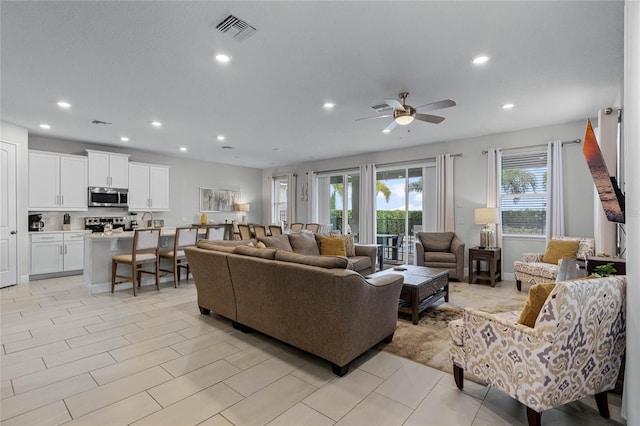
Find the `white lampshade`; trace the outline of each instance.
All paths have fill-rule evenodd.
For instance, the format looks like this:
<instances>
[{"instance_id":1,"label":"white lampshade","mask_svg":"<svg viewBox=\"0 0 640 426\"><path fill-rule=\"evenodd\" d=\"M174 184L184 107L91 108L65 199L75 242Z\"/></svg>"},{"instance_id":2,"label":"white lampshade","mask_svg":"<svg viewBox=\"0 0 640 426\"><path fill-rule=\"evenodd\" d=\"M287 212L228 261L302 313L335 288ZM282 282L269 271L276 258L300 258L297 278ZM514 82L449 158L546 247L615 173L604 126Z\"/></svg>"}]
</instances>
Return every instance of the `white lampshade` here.
<instances>
[{"instance_id":1,"label":"white lampshade","mask_svg":"<svg viewBox=\"0 0 640 426\"><path fill-rule=\"evenodd\" d=\"M235 211L246 212L250 211L250 204L248 203L241 203L239 204L235 204L234 206Z\"/></svg>"},{"instance_id":2,"label":"white lampshade","mask_svg":"<svg viewBox=\"0 0 640 426\"><path fill-rule=\"evenodd\" d=\"M396 123L400 125L407 125L411 123L414 119L414 117L412 115L408 114L406 115L397 115L395 119Z\"/></svg>"},{"instance_id":3,"label":"white lampshade","mask_svg":"<svg viewBox=\"0 0 640 426\"><path fill-rule=\"evenodd\" d=\"M476 208L474 211L474 220L475 224L495 224L499 222L499 208Z\"/></svg>"}]
</instances>

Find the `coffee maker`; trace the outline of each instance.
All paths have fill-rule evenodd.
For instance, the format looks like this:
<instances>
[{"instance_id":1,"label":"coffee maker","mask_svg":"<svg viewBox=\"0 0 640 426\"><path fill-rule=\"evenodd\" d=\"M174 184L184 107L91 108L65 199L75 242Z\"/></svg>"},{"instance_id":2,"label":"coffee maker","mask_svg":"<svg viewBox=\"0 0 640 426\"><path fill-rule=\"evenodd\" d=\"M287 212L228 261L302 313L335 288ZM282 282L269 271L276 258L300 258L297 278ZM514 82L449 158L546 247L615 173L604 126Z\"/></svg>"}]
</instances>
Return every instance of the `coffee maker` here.
<instances>
[{"instance_id":1,"label":"coffee maker","mask_svg":"<svg viewBox=\"0 0 640 426\"><path fill-rule=\"evenodd\" d=\"M29 231L32 232L44 231L44 223L42 220L42 214L30 214L29 217Z\"/></svg>"}]
</instances>

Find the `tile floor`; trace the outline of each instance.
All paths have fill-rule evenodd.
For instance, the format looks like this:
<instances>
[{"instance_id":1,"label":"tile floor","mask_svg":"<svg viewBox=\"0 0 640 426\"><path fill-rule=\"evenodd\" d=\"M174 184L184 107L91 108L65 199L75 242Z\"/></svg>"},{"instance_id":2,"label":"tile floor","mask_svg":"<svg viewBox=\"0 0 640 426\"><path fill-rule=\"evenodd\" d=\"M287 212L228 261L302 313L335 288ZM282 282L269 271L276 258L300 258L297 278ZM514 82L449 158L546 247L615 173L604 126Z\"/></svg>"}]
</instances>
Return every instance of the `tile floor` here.
<instances>
[{"instance_id":1,"label":"tile floor","mask_svg":"<svg viewBox=\"0 0 640 426\"><path fill-rule=\"evenodd\" d=\"M356 360L349 374L341 378L332 375L329 363L257 333L243 334L233 329L227 319L200 315L196 303L196 290L192 281L183 281L178 290L164 283L158 293L154 287L145 287L135 299L129 290L90 296L83 286L81 275L33 282L0 290L1 305L0 392L2 398L0 420L3 426L22 425L331 425L501 425L526 424L525 407L498 391L466 380L464 392L458 391L450 375L387 353L371 350ZM544 424L580 425L617 424L599 417L592 398L544 412ZM609 395L612 418L620 422L620 397Z\"/></svg>"}]
</instances>

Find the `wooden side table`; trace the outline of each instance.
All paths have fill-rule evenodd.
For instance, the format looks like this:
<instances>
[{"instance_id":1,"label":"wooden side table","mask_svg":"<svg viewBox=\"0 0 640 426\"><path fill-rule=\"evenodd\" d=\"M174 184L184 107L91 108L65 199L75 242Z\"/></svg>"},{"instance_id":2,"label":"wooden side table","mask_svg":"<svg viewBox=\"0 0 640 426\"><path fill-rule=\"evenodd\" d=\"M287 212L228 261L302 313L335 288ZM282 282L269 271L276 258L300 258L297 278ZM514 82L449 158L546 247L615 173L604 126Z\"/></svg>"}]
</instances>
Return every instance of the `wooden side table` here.
<instances>
[{"instance_id":1,"label":"wooden side table","mask_svg":"<svg viewBox=\"0 0 640 426\"><path fill-rule=\"evenodd\" d=\"M489 281L492 287L494 287L497 281L501 281L501 248L480 248L477 246L469 249L469 283L473 284L475 280ZM482 271L480 268L480 263L482 261L487 262L490 271Z\"/></svg>"},{"instance_id":2,"label":"wooden side table","mask_svg":"<svg viewBox=\"0 0 640 426\"><path fill-rule=\"evenodd\" d=\"M621 258L605 257L591 256L586 257L586 264L587 274L593 274L595 271L595 267L612 263L617 272L616 271L616 275L626 275L626 259Z\"/></svg>"}]
</instances>

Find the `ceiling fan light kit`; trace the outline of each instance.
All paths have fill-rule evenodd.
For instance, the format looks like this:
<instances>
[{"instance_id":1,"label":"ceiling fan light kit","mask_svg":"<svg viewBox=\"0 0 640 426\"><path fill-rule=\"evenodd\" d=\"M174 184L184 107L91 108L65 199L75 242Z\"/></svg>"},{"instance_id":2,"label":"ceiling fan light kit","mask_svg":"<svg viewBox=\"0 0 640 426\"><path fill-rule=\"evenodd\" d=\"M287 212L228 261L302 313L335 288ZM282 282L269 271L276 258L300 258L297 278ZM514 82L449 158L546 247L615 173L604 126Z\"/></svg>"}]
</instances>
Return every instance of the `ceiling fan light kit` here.
<instances>
[{"instance_id":1,"label":"ceiling fan light kit","mask_svg":"<svg viewBox=\"0 0 640 426\"><path fill-rule=\"evenodd\" d=\"M402 101L402 103L396 99L384 99L385 104L389 107L393 109L393 115L389 114L380 115L356 119L356 121L377 118L389 117L393 116L393 121L382 131L387 132L392 130L398 125L407 125L416 120L437 124L443 121L444 117L420 113L416 112L419 110L427 111L451 107L456 105L456 102L450 99L442 100L426 104L416 108L406 104L406 99L410 94L407 92L400 92L399 97Z\"/></svg>"}]
</instances>

